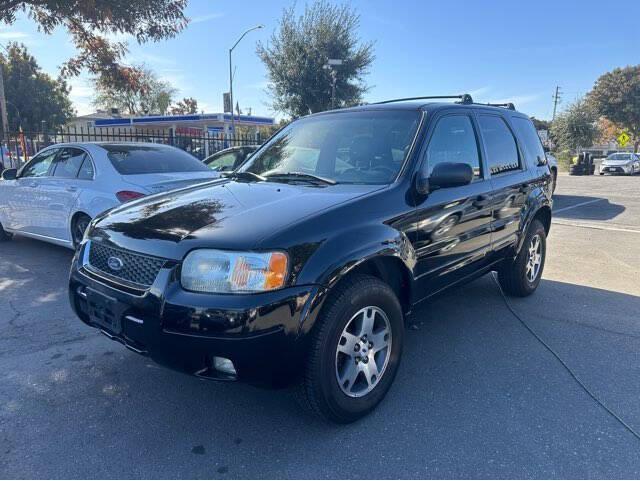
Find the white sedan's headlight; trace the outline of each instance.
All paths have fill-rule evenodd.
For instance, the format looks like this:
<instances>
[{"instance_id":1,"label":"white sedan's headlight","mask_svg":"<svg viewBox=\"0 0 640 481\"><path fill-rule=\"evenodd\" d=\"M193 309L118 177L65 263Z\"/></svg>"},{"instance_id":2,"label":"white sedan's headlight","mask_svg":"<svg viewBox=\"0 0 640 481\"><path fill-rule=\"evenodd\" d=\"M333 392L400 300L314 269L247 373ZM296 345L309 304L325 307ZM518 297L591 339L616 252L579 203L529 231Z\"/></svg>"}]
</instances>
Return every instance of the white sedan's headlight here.
<instances>
[{"instance_id":1,"label":"white sedan's headlight","mask_svg":"<svg viewBox=\"0 0 640 481\"><path fill-rule=\"evenodd\" d=\"M278 251L262 253L254 252L235 252L207 249L199 249L189 253L184 260L181 272L181 283L184 288L191 291L213 293L246 293L268 291L282 287L286 279L288 264L287 254Z\"/></svg>"}]
</instances>

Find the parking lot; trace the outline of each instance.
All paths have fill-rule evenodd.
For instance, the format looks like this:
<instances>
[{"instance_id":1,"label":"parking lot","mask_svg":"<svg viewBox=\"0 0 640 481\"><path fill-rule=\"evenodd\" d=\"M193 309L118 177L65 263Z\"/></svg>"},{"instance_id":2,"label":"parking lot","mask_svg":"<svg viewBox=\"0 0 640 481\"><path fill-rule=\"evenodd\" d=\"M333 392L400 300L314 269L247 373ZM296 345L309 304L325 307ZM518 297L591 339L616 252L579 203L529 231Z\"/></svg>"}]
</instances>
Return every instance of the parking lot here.
<instances>
[{"instance_id":1,"label":"parking lot","mask_svg":"<svg viewBox=\"0 0 640 481\"><path fill-rule=\"evenodd\" d=\"M266 391L244 385L206 382L161 368L80 323L68 307L66 283L72 251L19 237L0 246L0 477L95 478L336 478L488 477L497 478L635 478L640 476L640 439L586 393L565 368L509 311L490 275L444 294L423 306L412 315L402 364L395 384L384 402L369 416L350 426L327 425L300 410L288 391ZM638 432L640 425L640 177L559 177L544 280L533 297L508 301L514 310L564 361L579 378L613 413Z\"/></svg>"}]
</instances>

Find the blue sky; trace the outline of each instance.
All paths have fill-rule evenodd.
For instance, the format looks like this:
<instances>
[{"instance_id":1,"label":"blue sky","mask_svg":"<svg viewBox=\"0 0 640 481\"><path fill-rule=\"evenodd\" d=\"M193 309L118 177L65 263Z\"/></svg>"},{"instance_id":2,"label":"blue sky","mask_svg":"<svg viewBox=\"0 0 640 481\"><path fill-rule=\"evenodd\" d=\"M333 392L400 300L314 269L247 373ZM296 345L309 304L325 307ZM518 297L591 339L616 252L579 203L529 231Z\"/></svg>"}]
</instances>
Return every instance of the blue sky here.
<instances>
[{"instance_id":1,"label":"blue sky","mask_svg":"<svg viewBox=\"0 0 640 481\"><path fill-rule=\"evenodd\" d=\"M520 110L545 120L551 117L553 91L558 84L564 93L563 106L588 91L600 74L619 66L640 64L640 0L594 1L546 1L488 0L484 1L352 0L350 4L361 14L360 38L375 42L376 58L366 79L371 88L364 99L371 101L397 97L468 92L478 101L513 101ZM228 89L228 49L243 30L259 23L265 24L265 29L250 33L234 51L236 70L233 93L243 109L250 107L256 115L275 115L269 106L266 71L255 53L255 41L267 39L276 27L283 8L292 2L277 0L252 0L229 2L214 0L190 0L187 13L193 22L176 38L162 42L139 45L131 39L128 62L144 62L179 89L179 96L194 96L206 112L219 112L222 108L222 92ZM46 71L57 76L59 66L75 52L65 31L60 30L50 37L39 33L28 19L21 19L12 26L0 26L0 43L16 40L26 43ZM90 85L84 75L71 81L73 100L80 114L92 111ZM297 1L297 9L302 10L305 1Z\"/></svg>"}]
</instances>

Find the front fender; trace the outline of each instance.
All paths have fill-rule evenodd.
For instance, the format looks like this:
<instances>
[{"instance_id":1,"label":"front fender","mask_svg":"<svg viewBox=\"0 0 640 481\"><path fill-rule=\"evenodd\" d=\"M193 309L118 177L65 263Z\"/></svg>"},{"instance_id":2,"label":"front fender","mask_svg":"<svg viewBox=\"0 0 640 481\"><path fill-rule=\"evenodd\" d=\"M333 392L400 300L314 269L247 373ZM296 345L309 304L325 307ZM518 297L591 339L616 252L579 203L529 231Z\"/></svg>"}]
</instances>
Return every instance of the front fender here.
<instances>
[{"instance_id":1,"label":"front fender","mask_svg":"<svg viewBox=\"0 0 640 481\"><path fill-rule=\"evenodd\" d=\"M312 329L319 316L321 310L331 289L347 274L365 262L376 258L397 259L402 264L409 274L410 281L413 282L413 274L416 263L416 255L411 243L405 234L388 226L369 225L343 232L321 243L308 259L297 276L297 284L319 284L318 294L310 301L305 313L300 329L300 335L307 333Z\"/></svg>"},{"instance_id":2,"label":"front fender","mask_svg":"<svg viewBox=\"0 0 640 481\"><path fill-rule=\"evenodd\" d=\"M404 233L386 225L368 225L344 231L322 243L307 261L297 277L297 284L320 284L331 289L346 273L366 261L376 257L390 257L397 258L413 274L416 262L416 255L411 243Z\"/></svg>"}]
</instances>

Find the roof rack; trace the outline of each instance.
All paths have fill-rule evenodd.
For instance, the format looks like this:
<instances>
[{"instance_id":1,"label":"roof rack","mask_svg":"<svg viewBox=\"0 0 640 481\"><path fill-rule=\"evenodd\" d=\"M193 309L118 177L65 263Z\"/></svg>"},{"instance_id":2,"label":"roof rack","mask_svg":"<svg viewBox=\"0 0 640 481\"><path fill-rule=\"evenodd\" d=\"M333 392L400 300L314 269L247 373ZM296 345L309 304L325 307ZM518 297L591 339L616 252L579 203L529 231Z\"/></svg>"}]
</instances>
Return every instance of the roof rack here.
<instances>
[{"instance_id":1,"label":"roof rack","mask_svg":"<svg viewBox=\"0 0 640 481\"><path fill-rule=\"evenodd\" d=\"M510 110L516 110L514 104L510 102L506 103L488 103L485 105L496 107L502 107L506 108Z\"/></svg>"},{"instance_id":2,"label":"roof rack","mask_svg":"<svg viewBox=\"0 0 640 481\"><path fill-rule=\"evenodd\" d=\"M465 104L473 104L473 100L470 94L462 94L460 95L455 95L433 96L422 96L405 98L401 98L382 101L373 103L374 105L385 104L404 101L418 100L435 99L461 99L458 103Z\"/></svg>"}]
</instances>

